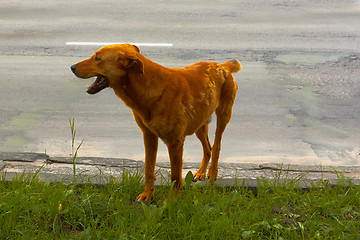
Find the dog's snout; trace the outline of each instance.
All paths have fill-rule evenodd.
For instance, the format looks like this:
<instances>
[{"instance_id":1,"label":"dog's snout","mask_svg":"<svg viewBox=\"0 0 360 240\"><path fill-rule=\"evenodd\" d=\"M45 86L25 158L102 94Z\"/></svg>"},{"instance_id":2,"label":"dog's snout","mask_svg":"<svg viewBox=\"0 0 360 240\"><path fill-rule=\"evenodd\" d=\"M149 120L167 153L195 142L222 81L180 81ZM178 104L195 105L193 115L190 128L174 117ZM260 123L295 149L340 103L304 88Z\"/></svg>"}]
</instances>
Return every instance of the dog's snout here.
<instances>
[{"instance_id":1,"label":"dog's snout","mask_svg":"<svg viewBox=\"0 0 360 240\"><path fill-rule=\"evenodd\" d=\"M76 71L76 65L73 65L70 67L73 73L74 72Z\"/></svg>"}]
</instances>

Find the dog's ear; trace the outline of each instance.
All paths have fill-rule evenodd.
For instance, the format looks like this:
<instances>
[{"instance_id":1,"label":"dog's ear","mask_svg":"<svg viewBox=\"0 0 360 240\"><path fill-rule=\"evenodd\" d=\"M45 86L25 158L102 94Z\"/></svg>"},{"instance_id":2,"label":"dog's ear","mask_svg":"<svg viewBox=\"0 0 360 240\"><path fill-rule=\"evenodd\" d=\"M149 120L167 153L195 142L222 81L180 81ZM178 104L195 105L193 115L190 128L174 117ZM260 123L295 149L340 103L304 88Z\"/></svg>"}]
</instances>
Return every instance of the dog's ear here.
<instances>
[{"instance_id":1,"label":"dog's ear","mask_svg":"<svg viewBox=\"0 0 360 240\"><path fill-rule=\"evenodd\" d=\"M140 50L138 46L134 45L132 45L135 49L136 51L140 53Z\"/></svg>"},{"instance_id":2,"label":"dog's ear","mask_svg":"<svg viewBox=\"0 0 360 240\"><path fill-rule=\"evenodd\" d=\"M144 74L144 68L143 63L139 58L134 55L133 55L126 56L126 59L118 59L119 62L126 68L130 70L131 69L132 69L136 72L140 74Z\"/></svg>"},{"instance_id":3,"label":"dog's ear","mask_svg":"<svg viewBox=\"0 0 360 240\"><path fill-rule=\"evenodd\" d=\"M128 59L127 69L128 68L133 68L137 73L144 74L144 69L143 62L138 58L132 58Z\"/></svg>"}]
</instances>

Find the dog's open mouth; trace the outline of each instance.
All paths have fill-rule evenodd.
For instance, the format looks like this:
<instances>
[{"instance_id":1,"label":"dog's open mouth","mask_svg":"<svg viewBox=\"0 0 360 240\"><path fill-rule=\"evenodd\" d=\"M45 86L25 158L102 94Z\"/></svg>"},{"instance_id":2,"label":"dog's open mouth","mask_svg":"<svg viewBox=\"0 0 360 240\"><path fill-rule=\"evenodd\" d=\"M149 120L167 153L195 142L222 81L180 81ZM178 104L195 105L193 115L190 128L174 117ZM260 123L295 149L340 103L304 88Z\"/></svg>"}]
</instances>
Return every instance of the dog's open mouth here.
<instances>
[{"instance_id":1,"label":"dog's open mouth","mask_svg":"<svg viewBox=\"0 0 360 240\"><path fill-rule=\"evenodd\" d=\"M106 77L99 75L96 79L94 83L89 86L87 86L87 93L90 94L95 94L99 92L105 88L108 87L109 83L108 79Z\"/></svg>"}]
</instances>

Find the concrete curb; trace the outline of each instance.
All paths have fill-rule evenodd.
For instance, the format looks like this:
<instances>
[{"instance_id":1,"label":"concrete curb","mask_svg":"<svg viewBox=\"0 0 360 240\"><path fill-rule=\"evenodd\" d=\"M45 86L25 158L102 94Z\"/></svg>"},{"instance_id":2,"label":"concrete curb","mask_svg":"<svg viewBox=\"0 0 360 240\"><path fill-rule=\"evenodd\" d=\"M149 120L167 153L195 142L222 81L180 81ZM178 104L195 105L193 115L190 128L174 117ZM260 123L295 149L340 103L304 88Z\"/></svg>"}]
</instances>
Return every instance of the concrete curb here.
<instances>
[{"instance_id":1,"label":"concrete curb","mask_svg":"<svg viewBox=\"0 0 360 240\"><path fill-rule=\"evenodd\" d=\"M311 182L325 181L332 185L341 181L346 184L350 181L355 184L360 184L360 166L341 166L297 165L267 164L239 163L219 163L219 175L217 184L221 186L240 186L244 185L253 188L258 186L259 180L266 180L272 183L276 182L280 183L294 181L302 188L307 188L311 186ZM50 182L70 182L75 181L73 159L70 157L51 157L45 154L34 153L4 152L0 154L0 172L3 176L3 180L10 181L17 176L30 176L36 174L40 179ZM106 184L111 179L116 179L120 180L124 172L143 175L144 162L130 159L103 158L91 157L78 157L76 160L75 170L76 177L87 183L100 184ZM170 164L161 162L156 165L157 178L156 185L169 184ZM190 171L195 172L199 166L199 163L185 162L183 169L183 178Z\"/></svg>"}]
</instances>

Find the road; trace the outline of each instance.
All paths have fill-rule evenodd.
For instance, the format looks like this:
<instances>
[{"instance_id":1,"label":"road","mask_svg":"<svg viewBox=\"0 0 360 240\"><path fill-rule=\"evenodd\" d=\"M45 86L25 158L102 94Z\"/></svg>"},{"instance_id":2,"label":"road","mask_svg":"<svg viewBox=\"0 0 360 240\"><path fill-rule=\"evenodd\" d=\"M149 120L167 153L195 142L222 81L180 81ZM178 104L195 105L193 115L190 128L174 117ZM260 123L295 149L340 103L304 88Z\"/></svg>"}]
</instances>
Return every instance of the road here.
<instances>
[{"instance_id":1,"label":"road","mask_svg":"<svg viewBox=\"0 0 360 240\"><path fill-rule=\"evenodd\" d=\"M69 70L70 65L92 55L99 46L85 46L67 45L66 42L110 42L171 43L172 47L139 47L145 56L167 67L181 67L197 61L209 60L223 62L236 57L242 62L243 70L235 75L239 88L232 119L225 132L222 143L221 162L281 163L336 165L360 165L360 66L360 2L347 0L311 1L251 0L205 1L99 1L92 0L76 1L18 1L2 0L0 7L0 111L0 151L45 152L52 156L69 156L71 152L71 136L69 120L75 118L76 146L83 138L83 143L79 151L79 156L143 159L144 155L141 133L134 122L130 110L108 89L94 96L85 94L86 86L92 81L77 79ZM201 146L195 136L188 136L185 143L184 160L190 162L200 162L202 153ZM157 161L168 161L166 147L161 143ZM212 140L215 129L213 120L210 130Z\"/></svg>"}]
</instances>

